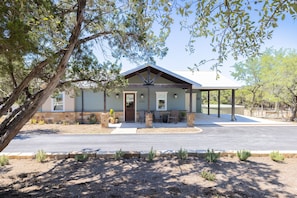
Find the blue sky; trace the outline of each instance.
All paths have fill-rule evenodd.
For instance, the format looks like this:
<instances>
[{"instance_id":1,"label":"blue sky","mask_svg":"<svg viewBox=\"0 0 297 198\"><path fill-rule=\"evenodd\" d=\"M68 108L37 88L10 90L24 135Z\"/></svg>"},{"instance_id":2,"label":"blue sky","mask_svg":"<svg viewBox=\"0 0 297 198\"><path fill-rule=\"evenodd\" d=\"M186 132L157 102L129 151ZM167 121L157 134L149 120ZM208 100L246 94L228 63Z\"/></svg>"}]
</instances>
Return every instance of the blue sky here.
<instances>
[{"instance_id":1,"label":"blue sky","mask_svg":"<svg viewBox=\"0 0 297 198\"><path fill-rule=\"evenodd\" d=\"M210 43L210 39L200 38L196 44L195 53L190 55L185 49L186 44L189 40L189 36L186 31L180 32L180 27L178 21L171 29L171 33L167 41L167 46L169 49L167 56L162 59L156 59L156 64L162 67L172 70L187 70L188 67L192 67L195 63L197 64L203 59L208 59L215 58L216 54L211 51ZM266 41L261 50L264 51L266 48L273 47L276 49L285 48L297 49L297 21L294 21L290 15L283 21L279 21L279 26L274 31L272 39ZM231 56L224 64L220 69L223 75L229 78L234 79L231 75L232 67L236 62ZM121 69L124 71L134 68L134 67L139 66L123 59L122 64L123 68ZM199 71L208 71L213 63L213 62L204 65L200 67Z\"/></svg>"}]
</instances>

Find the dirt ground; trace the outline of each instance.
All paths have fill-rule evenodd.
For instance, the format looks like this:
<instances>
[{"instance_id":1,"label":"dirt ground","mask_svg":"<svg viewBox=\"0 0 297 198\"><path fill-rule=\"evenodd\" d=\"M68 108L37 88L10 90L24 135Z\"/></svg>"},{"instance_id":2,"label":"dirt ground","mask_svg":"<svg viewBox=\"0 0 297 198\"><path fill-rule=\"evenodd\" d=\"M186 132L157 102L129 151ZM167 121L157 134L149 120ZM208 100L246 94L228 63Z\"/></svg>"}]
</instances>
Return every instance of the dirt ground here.
<instances>
[{"instance_id":1,"label":"dirt ground","mask_svg":"<svg viewBox=\"0 0 297 198\"><path fill-rule=\"evenodd\" d=\"M10 164L5 166L0 167L0 197L112 197L185 197L275 197L296 197L297 193L297 158L286 158L284 163L277 163L266 157L251 157L247 162L240 162L237 158L225 157L214 163L208 163L202 158L196 158L192 157L184 161L180 161L175 157L162 157L150 162L144 159L126 159L118 160L108 159L89 159L84 162L79 162L72 158L63 160L49 160L43 163L39 163L34 160L10 160ZM201 177L201 171L209 171L215 174L216 181L208 181Z\"/></svg>"},{"instance_id":2,"label":"dirt ground","mask_svg":"<svg viewBox=\"0 0 297 198\"><path fill-rule=\"evenodd\" d=\"M9 159L9 165L4 166L0 166L0 197L108 197L112 198L137 197L220 197L270 197L297 197L297 158L286 158L283 163L278 163L273 161L268 157L250 157L247 162L241 162L235 157L223 157L214 163L209 163L202 157L191 157L184 161L180 161L174 156L163 157L155 158L153 162L149 162L145 159L136 158L116 160L112 159L94 159L90 158L84 162L79 162L72 158L60 160L48 160L42 164L33 159ZM110 133L112 129L103 129L98 125L27 125L22 129L22 133ZM201 177L201 171L209 171L215 175L216 181L209 181ZM153 129L146 131L149 129L139 129L138 133L157 132L161 130ZM200 132L199 129L191 128L183 128L182 132ZM180 132L180 129L169 129L173 132ZM163 129L163 132L168 131Z\"/></svg>"}]
</instances>

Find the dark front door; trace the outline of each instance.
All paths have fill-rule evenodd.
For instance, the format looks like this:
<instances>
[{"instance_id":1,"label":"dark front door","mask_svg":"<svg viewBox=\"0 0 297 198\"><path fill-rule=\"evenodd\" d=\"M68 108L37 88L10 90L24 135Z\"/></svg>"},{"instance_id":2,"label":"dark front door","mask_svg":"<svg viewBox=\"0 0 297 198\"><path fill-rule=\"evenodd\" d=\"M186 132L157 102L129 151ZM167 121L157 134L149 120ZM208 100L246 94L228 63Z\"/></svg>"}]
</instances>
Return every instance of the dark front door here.
<instances>
[{"instance_id":1,"label":"dark front door","mask_svg":"<svg viewBox=\"0 0 297 198\"><path fill-rule=\"evenodd\" d=\"M135 94L133 93L125 93L125 121L128 122L134 122L135 120Z\"/></svg>"}]
</instances>

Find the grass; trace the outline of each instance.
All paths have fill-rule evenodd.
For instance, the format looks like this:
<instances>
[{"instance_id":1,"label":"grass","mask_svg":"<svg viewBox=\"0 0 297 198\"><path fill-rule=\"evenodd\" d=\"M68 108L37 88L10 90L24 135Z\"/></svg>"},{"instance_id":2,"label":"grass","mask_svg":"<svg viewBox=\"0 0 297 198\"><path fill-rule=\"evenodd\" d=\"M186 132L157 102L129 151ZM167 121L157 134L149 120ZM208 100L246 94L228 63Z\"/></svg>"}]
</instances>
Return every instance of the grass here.
<instances>
[{"instance_id":1,"label":"grass","mask_svg":"<svg viewBox=\"0 0 297 198\"><path fill-rule=\"evenodd\" d=\"M270 157L273 161L278 162L283 162L285 158L283 154L279 153L279 151L274 151L270 153Z\"/></svg>"},{"instance_id":2,"label":"grass","mask_svg":"<svg viewBox=\"0 0 297 198\"><path fill-rule=\"evenodd\" d=\"M4 166L9 164L9 160L7 156L3 155L1 156L0 157L0 166Z\"/></svg>"},{"instance_id":3,"label":"grass","mask_svg":"<svg viewBox=\"0 0 297 198\"><path fill-rule=\"evenodd\" d=\"M38 150L38 153L37 151L35 158L36 156L36 161L42 163L45 161L46 157L47 157L45 152L42 150Z\"/></svg>"},{"instance_id":4,"label":"grass","mask_svg":"<svg viewBox=\"0 0 297 198\"><path fill-rule=\"evenodd\" d=\"M251 152L246 150L239 150L241 151L237 151L237 157L238 157L240 161L245 161L251 156Z\"/></svg>"}]
</instances>

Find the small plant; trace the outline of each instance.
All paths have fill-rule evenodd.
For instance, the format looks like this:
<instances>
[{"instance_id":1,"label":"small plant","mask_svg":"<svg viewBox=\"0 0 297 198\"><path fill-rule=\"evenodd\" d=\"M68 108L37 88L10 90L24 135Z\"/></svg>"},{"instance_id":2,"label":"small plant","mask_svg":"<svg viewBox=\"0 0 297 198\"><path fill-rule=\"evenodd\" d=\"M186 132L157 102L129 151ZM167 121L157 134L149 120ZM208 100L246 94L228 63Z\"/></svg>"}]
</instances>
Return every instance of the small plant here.
<instances>
[{"instance_id":1,"label":"small plant","mask_svg":"<svg viewBox=\"0 0 297 198\"><path fill-rule=\"evenodd\" d=\"M97 118L95 114L91 114L89 118L88 119L90 124L96 124L97 122Z\"/></svg>"},{"instance_id":2,"label":"small plant","mask_svg":"<svg viewBox=\"0 0 297 198\"><path fill-rule=\"evenodd\" d=\"M79 162L84 162L88 160L89 155L87 154L79 154L75 155L75 160Z\"/></svg>"},{"instance_id":3,"label":"small plant","mask_svg":"<svg viewBox=\"0 0 297 198\"><path fill-rule=\"evenodd\" d=\"M215 181L216 179L216 175L213 173L212 172L203 170L201 173L201 177L209 181Z\"/></svg>"},{"instance_id":4,"label":"small plant","mask_svg":"<svg viewBox=\"0 0 297 198\"><path fill-rule=\"evenodd\" d=\"M37 124L37 119L32 118L31 120L30 118L30 124Z\"/></svg>"},{"instance_id":5,"label":"small plant","mask_svg":"<svg viewBox=\"0 0 297 198\"><path fill-rule=\"evenodd\" d=\"M215 153L213 149L209 150L208 148L206 155L206 161L208 162L212 162L210 163L215 162L219 159L220 156L220 153Z\"/></svg>"},{"instance_id":6,"label":"small plant","mask_svg":"<svg viewBox=\"0 0 297 198\"><path fill-rule=\"evenodd\" d=\"M178 159L182 160L186 160L188 157L188 151L185 149L180 148L180 149L177 154Z\"/></svg>"},{"instance_id":7,"label":"small plant","mask_svg":"<svg viewBox=\"0 0 297 198\"><path fill-rule=\"evenodd\" d=\"M46 153L42 150L38 150L38 152L37 152L35 157L36 157L37 162L43 163L45 161L46 157Z\"/></svg>"},{"instance_id":8,"label":"small plant","mask_svg":"<svg viewBox=\"0 0 297 198\"><path fill-rule=\"evenodd\" d=\"M0 157L0 166L4 166L9 164L9 160L7 156L3 155L1 156Z\"/></svg>"},{"instance_id":9,"label":"small plant","mask_svg":"<svg viewBox=\"0 0 297 198\"><path fill-rule=\"evenodd\" d=\"M274 151L270 153L270 157L272 160L276 162L280 162L284 161L285 158L283 154L279 153L279 151Z\"/></svg>"},{"instance_id":10,"label":"small plant","mask_svg":"<svg viewBox=\"0 0 297 198\"><path fill-rule=\"evenodd\" d=\"M123 149L121 149L117 151L116 152L114 156L115 160L119 160L123 158L124 154L125 153L121 150Z\"/></svg>"},{"instance_id":11,"label":"small plant","mask_svg":"<svg viewBox=\"0 0 297 198\"><path fill-rule=\"evenodd\" d=\"M152 149L154 148L152 146L151 149L149 153L148 154L148 161L150 162L154 161L153 160L156 156L156 151Z\"/></svg>"},{"instance_id":12,"label":"small plant","mask_svg":"<svg viewBox=\"0 0 297 198\"><path fill-rule=\"evenodd\" d=\"M239 150L241 151L237 151L237 156L240 160L241 161L245 161L251 156L251 152L246 150Z\"/></svg>"}]
</instances>

